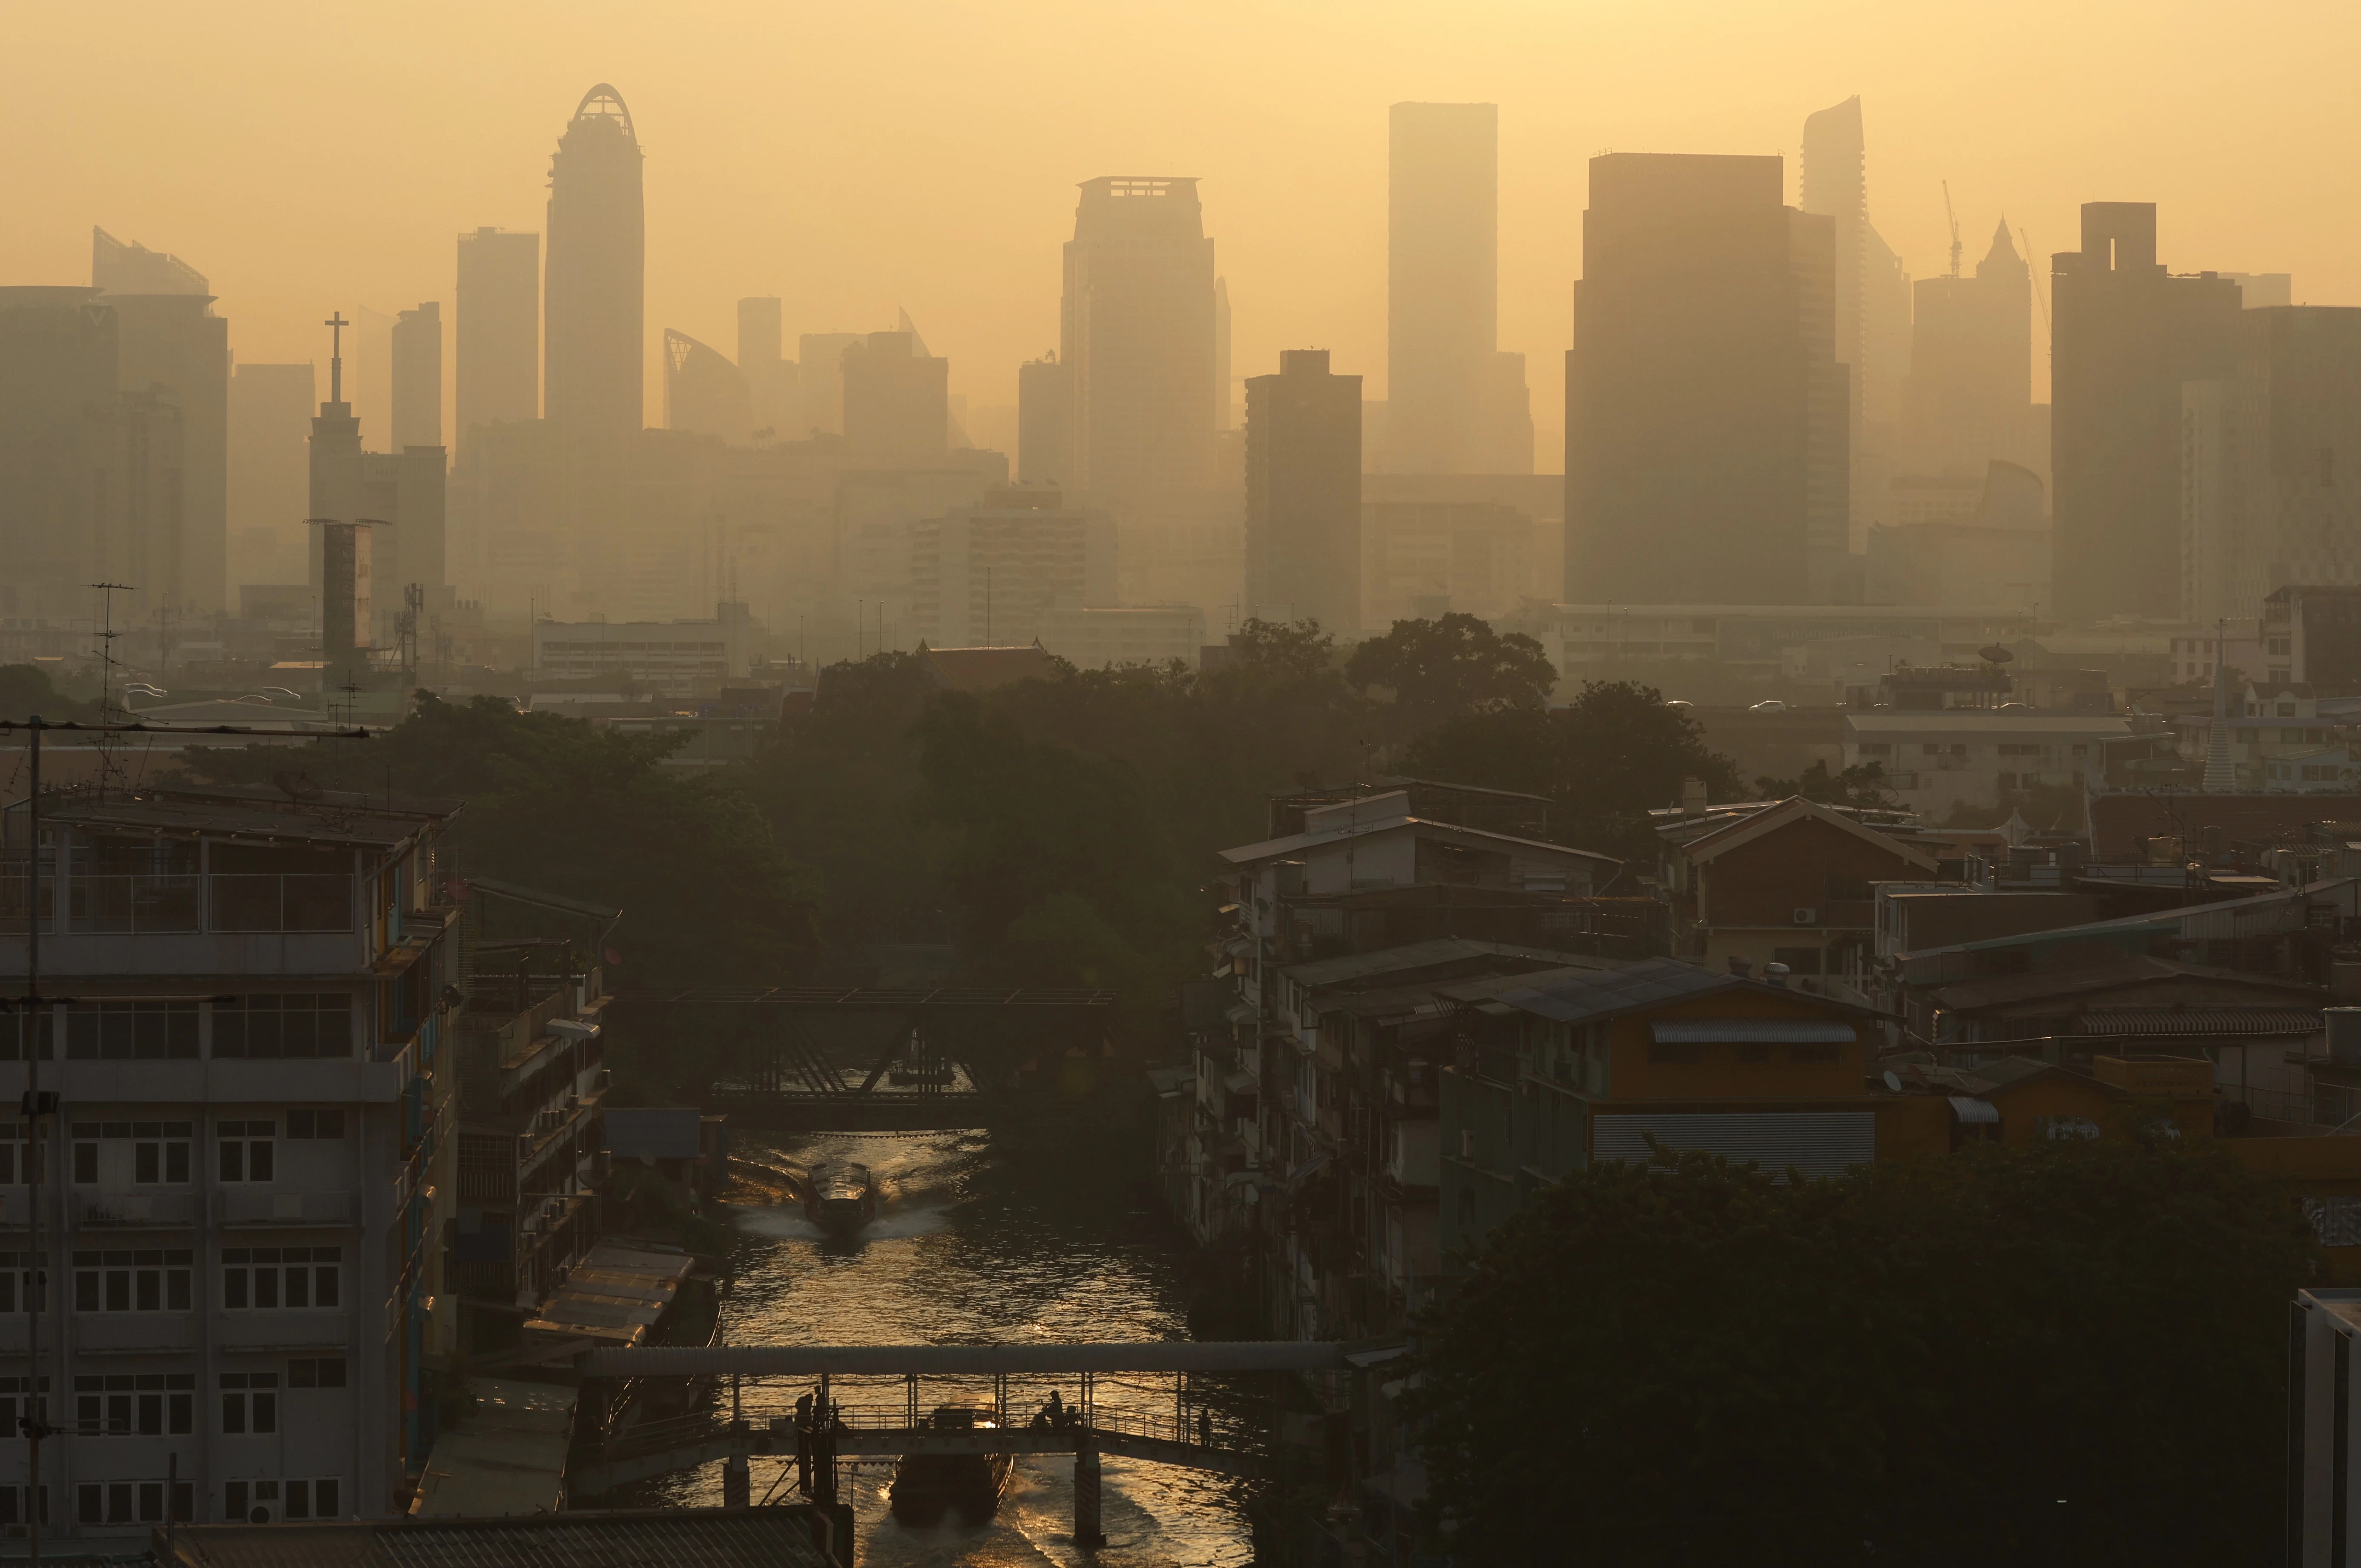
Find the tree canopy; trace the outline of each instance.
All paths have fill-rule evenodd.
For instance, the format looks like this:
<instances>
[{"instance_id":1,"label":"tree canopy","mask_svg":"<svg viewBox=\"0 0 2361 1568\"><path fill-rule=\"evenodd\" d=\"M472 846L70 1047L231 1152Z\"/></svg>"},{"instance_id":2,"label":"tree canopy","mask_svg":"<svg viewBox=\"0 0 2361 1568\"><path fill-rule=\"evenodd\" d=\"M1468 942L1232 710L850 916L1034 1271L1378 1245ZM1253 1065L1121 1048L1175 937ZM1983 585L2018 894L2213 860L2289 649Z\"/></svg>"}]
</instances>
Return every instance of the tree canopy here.
<instances>
[{"instance_id":1,"label":"tree canopy","mask_svg":"<svg viewBox=\"0 0 2361 1568\"><path fill-rule=\"evenodd\" d=\"M1510 707L1467 715L1436 726L1416 738L1407 750L1406 768L1422 776L1547 795L1562 806L1562 839L1630 859L1652 854L1646 812L1679 802L1683 779L1703 778L1715 798L1733 798L1741 791L1736 771L1727 759L1707 749L1698 725L1685 710L1666 706L1655 689L1624 683L1587 682L1571 704L1557 710Z\"/></svg>"},{"instance_id":2,"label":"tree canopy","mask_svg":"<svg viewBox=\"0 0 2361 1568\"><path fill-rule=\"evenodd\" d=\"M1539 641L1522 633L1499 633L1472 614L1453 611L1434 620L1398 620L1387 633L1358 644L1345 665L1345 680L1358 692L1382 686L1393 692L1397 723L1407 734L1450 718L1500 710L1541 707L1556 681L1556 674Z\"/></svg>"},{"instance_id":3,"label":"tree canopy","mask_svg":"<svg viewBox=\"0 0 2361 1568\"><path fill-rule=\"evenodd\" d=\"M2291 1293L2313 1278L2319 1255L2296 1206L2224 1152L2118 1140L1967 1154L1792 1183L1692 1153L1639 1167L1604 1162L1544 1190L1477 1251L1454 1295L1429 1317L1414 1416L1455 1560L1473 1568L1577 1559L1640 1567L1716 1562L2198 1565L2276 1559L2284 1442L2284 1318Z\"/></svg>"}]
</instances>

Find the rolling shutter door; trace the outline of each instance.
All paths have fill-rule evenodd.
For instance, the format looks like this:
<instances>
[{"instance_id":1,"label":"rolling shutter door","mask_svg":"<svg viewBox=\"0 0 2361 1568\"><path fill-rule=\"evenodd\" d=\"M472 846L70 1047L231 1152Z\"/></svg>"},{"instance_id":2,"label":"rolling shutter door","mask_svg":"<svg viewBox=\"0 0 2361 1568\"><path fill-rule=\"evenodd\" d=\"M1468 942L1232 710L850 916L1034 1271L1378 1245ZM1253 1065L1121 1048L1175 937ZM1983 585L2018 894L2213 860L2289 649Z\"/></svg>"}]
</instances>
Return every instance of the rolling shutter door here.
<instances>
[{"instance_id":1,"label":"rolling shutter door","mask_svg":"<svg viewBox=\"0 0 2361 1568\"><path fill-rule=\"evenodd\" d=\"M1836 1177L1852 1166L1871 1163L1874 1156L1874 1112L1598 1114L1594 1120L1594 1159L1642 1162L1650 1157L1649 1135L1668 1150L1705 1152L1741 1165L1752 1161L1774 1173L1793 1167L1807 1178Z\"/></svg>"}]
</instances>

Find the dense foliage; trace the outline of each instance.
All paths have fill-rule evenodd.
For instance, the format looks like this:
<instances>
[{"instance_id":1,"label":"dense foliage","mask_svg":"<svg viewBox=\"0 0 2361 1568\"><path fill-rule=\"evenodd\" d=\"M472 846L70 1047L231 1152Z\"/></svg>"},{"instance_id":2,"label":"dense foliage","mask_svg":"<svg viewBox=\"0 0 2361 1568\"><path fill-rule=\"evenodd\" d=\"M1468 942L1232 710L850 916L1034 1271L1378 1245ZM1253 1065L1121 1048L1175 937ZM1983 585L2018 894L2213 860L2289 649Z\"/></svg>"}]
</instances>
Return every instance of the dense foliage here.
<instances>
[{"instance_id":1,"label":"dense foliage","mask_svg":"<svg viewBox=\"0 0 2361 1568\"><path fill-rule=\"evenodd\" d=\"M1500 634L1471 614L1453 612L1433 620L1400 620L1386 633L1359 643L1345 664L1345 679L1357 691L1379 686L1392 693L1392 720L1402 733L1415 733L1439 722L1473 714L1542 707L1557 677L1539 641L1521 633Z\"/></svg>"},{"instance_id":2,"label":"dense foliage","mask_svg":"<svg viewBox=\"0 0 2361 1568\"><path fill-rule=\"evenodd\" d=\"M1790 1185L1695 1154L1643 1167L1600 1164L1550 1188L1488 1240L1455 1294L1429 1321L1417 1407L1434 1493L1461 1564L1766 1563L2205 1564L2277 1561L2284 1438L2284 1320L2290 1294L2311 1279L2318 1254L2289 1200L2221 1150L2149 1147L2126 1140L1971 1154Z\"/></svg>"}]
</instances>

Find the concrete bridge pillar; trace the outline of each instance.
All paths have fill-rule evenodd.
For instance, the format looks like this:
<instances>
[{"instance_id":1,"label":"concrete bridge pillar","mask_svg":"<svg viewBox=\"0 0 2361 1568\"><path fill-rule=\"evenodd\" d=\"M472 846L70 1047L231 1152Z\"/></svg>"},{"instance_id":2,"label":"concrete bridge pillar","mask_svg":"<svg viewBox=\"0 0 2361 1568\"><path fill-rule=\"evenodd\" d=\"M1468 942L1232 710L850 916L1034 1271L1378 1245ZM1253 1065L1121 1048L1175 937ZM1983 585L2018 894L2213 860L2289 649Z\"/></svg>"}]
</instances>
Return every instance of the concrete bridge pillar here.
<instances>
[{"instance_id":1,"label":"concrete bridge pillar","mask_svg":"<svg viewBox=\"0 0 2361 1568\"><path fill-rule=\"evenodd\" d=\"M1107 1544L1102 1527L1102 1479L1100 1457L1094 1445L1085 1435L1077 1445L1074 1476L1074 1519L1073 1541L1078 1549L1093 1550Z\"/></svg>"},{"instance_id":2,"label":"concrete bridge pillar","mask_svg":"<svg viewBox=\"0 0 2361 1568\"><path fill-rule=\"evenodd\" d=\"M751 1504L751 1467L748 1453L741 1449L731 1453L726 1457L723 1477L723 1504L725 1508L748 1508Z\"/></svg>"}]
</instances>

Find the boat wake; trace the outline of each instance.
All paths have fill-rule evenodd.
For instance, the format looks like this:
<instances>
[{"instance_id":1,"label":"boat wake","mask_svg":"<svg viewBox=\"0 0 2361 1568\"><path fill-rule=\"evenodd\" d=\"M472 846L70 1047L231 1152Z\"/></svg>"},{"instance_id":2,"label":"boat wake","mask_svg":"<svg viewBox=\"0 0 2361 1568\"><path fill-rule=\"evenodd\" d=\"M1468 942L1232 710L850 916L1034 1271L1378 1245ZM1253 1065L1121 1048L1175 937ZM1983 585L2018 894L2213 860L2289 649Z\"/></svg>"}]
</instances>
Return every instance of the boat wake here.
<instances>
[{"instance_id":1,"label":"boat wake","mask_svg":"<svg viewBox=\"0 0 2361 1568\"><path fill-rule=\"evenodd\" d=\"M834 1239L827 1230L808 1219L798 1207L755 1208L741 1207L733 1210L733 1218L740 1231L764 1238L819 1242ZM910 1208L892 1206L857 1232L857 1239L865 1241L904 1239L936 1234L949 1228L948 1211L939 1208Z\"/></svg>"}]
</instances>

